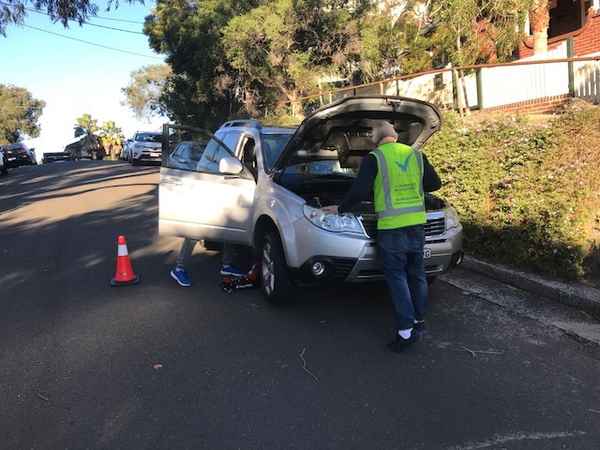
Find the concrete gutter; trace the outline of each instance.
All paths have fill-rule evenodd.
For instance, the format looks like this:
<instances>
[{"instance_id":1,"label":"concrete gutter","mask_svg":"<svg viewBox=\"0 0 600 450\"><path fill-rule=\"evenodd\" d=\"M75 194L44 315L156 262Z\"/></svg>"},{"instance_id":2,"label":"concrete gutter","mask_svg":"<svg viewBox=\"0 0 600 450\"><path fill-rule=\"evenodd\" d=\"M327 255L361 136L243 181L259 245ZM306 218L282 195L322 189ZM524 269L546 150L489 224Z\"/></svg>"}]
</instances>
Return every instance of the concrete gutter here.
<instances>
[{"instance_id":1,"label":"concrete gutter","mask_svg":"<svg viewBox=\"0 0 600 450\"><path fill-rule=\"evenodd\" d=\"M529 273L519 271L497 264L489 263L469 256L465 256L462 266L463 268L489 277L537 295L539 295L566 305L578 308L595 315L600 315L600 290L578 283L566 283Z\"/></svg>"}]
</instances>

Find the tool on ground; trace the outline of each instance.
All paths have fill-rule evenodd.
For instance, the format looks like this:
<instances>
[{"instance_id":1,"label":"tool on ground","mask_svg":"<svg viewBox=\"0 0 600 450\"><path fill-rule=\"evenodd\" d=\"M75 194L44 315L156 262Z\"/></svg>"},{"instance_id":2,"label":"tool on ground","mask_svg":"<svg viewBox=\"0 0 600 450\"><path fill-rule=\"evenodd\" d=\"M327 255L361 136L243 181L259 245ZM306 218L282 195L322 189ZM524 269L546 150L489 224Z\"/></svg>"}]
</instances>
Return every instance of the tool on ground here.
<instances>
[{"instance_id":1,"label":"tool on ground","mask_svg":"<svg viewBox=\"0 0 600 450\"><path fill-rule=\"evenodd\" d=\"M139 277L134 273L129 256L125 236L119 235L117 241L118 242L117 251L116 272L110 283L112 286L123 286L135 284L139 283Z\"/></svg>"},{"instance_id":2,"label":"tool on ground","mask_svg":"<svg viewBox=\"0 0 600 450\"><path fill-rule=\"evenodd\" d=\"M224 292L228 294L232 294L235 290L242 289L251 288L256 286L258 282L258 265L254 264L248 273L242 276L224 276L222 280L221 286Z\"/></svg>"}]
</instances>

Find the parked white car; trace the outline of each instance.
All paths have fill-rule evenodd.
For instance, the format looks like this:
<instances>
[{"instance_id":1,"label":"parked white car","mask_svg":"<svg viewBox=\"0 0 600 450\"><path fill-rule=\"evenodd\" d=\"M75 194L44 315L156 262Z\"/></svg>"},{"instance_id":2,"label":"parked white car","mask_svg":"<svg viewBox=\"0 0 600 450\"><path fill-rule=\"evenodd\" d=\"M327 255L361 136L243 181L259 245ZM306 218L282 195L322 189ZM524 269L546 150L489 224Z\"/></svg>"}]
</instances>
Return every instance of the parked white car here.
<instances>
[{"instance_id":1,"label":"parked white car","mask_svg":"<svg viewBox=\"0 0 600 450\"><path fill-rule=\"evenodd\" d=\"M133 165L145 162L160 162L162 157L162 133L156 132L137 132L132 140L127 147L127 151L129 160Z\"/></svg>"}]
</instances>

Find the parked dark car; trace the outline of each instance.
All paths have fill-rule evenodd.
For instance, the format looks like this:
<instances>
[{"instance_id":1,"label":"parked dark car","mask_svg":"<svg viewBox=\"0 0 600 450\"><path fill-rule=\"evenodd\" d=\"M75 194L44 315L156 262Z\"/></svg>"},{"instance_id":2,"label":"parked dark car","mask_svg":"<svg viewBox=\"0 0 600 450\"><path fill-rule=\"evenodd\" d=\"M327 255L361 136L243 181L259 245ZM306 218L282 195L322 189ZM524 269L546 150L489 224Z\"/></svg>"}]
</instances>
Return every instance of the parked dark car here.
<instances>
[{"instance_id":1,"label":"parked dark car","mask_svg":"<svg viewBox=\"0 0 600 450\"><path fill-rule=\"evenodd\" d=\"M102 160L106 156L106 152L102 146L100 141L96 135L90 133L86 133L78 136L65 147L64 152L70 154L72 159L77 160L87 158L94 160Z\"/></svg>"},{"instance_id":2,"label":"parked dark car","mask_svg":"<svg viewBox=\"0 0 600 450\"><path fill-rule=\"evenodd\" d=\"M48 163L64 161L69 161L73 159L71 153L69 152L64 151L62 152L48 152L43 154L43 158L42 160L43 164L48 164Z\"/></svg>"},{"instance_id":3,"label":"parked dark car","mask_svg":"<svg viewBox=\"0 0 600 450\"><path fill-rule=\"evenodd\" d=\"M14 144L9 144L2 147L6 160L8 168L12 168L21 166L26 165L36 165L37 162L33 153L29 150L25 144L21 143Z\"/></svg>"}]
</instances>

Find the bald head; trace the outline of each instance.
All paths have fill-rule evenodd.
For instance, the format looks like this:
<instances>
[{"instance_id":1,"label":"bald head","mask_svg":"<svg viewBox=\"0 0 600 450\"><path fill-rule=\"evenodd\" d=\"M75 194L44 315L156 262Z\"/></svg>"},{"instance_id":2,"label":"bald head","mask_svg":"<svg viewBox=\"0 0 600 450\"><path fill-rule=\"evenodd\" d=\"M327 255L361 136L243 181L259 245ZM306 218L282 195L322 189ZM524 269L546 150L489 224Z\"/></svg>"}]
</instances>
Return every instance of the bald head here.
<instances>
[{"instance_id":1,"label":"bald head","mask_svg":"<svg viewBox=\"0 0 600 450\"><path fill-rule=\"evenodd\" d=\"M395 130L393 125L389 122L385 120L371 120L372 135L372 139L373 143L377 146L385 139L391 142L396 142L398 138L398 135Z\"/></svg>"}]
</instances>

